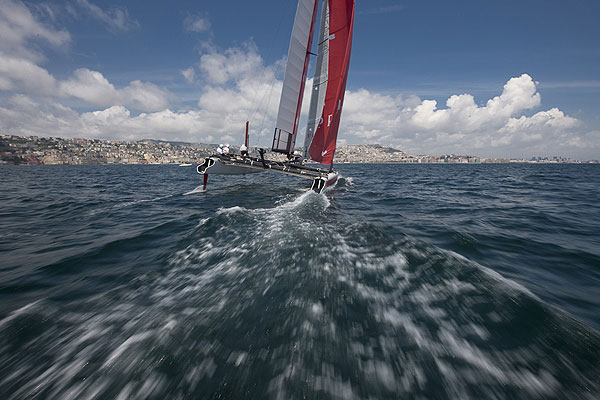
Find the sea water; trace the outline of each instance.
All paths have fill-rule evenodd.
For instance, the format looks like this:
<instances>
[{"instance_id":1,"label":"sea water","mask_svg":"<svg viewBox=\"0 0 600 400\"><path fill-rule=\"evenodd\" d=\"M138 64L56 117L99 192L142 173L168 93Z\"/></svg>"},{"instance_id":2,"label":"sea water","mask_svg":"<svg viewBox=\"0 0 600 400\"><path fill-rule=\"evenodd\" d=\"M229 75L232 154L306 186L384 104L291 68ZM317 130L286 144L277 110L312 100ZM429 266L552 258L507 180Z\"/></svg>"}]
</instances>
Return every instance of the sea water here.
<instances>
[{"instance_id":1,"label":"sea water","mask_svg":"<svg viewBox=\"0 0 600 400\"><path fill-rule=\"evenodd\" d=\"M342 177L336 187L325 195L306 191L309 181L273 174L224 177L211 176L205 193L195 169L171 166L0 166L0 399L331 398L571 398L598 399L600 393L600 167L596 165L381 165L339 165Z\"/></svg>"}]
</instances>

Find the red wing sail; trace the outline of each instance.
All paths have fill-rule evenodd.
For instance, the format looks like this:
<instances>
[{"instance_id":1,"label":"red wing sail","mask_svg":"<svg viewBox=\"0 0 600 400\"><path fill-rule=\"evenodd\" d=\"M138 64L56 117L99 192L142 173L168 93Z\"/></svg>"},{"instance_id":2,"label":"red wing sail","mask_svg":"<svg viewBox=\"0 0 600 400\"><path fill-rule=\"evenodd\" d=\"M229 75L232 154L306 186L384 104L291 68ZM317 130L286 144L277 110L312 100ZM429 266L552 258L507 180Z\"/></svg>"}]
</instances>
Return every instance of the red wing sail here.
<instances>
[{"instance_id":1,"label":"red wing sail","mask_svg":"<svg viewBox=\"0 0 600 400\"><path fill-rule=\"evenodd\" d=\"M326 165L332 164L335 150L347 79L351 50L355 0L327 0L329 7L329 46L328 79L322 116L309 149L310 159Z\"/></svg>"}]
</instances>

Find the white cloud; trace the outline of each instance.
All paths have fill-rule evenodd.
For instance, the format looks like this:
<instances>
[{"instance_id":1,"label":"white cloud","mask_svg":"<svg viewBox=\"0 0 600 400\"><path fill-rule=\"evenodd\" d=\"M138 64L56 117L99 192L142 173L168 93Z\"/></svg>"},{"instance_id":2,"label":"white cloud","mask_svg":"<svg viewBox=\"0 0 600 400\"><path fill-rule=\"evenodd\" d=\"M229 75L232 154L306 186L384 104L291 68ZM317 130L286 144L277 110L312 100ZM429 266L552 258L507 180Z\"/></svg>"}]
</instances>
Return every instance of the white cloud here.
<instances>
[{"instance_id":1,"label":"white cloud","mask_svg":"<svg viewBox=\"0 0 600 400\"><path fill-rule=\"evenodd\" d=\"M550 129L557 130L575 128L580 123L577 119L567 116L557 108L549 109L551 110L539 112L530 117L521 116L520 118L511 118L501 131L510 132L537 131Z\"/></svg>"},{"instance_id":2,"label":"white cloud","mask_svg":"<svg viewBox=\"0 0 600 400\"><path fill-rule=\"evenodd\" d=\"M100 72L82 68L75 71L73 75L70 79L60 83L60 95L76 97L92 105L99 106L124 105L130 106L137 110L148 111L154 111L163 109L168 106L168 98L170 95L167 91L158 87L154 84L137 80L132 82L127 86L122 89L116 89Z\"/></svg>"},{"instance_id":3,"label":"white cloud","mask_svg":"<svg viewBox=\"0 0 600 400\"><path fill-rule=\"evenodd\" d=\"M15 95L9 100L11 107L7 108L0 106L0 130L14 134L21 135L40 135L62 137L73 137L77 131L82 132L79 128L78 113L62 104L50 99L44 98L41 102L24 95Z\"/></svg>"},{"instance_id":4,"label":"white cloud","mask_svg":"<svg viewBox=\"0 0 600 400\"><path fill-rule=\"evenodd\" d=\"M531 77L524 74L517 78L512 78L507 82L501 95L489 100L484 108L477 106L472 95L466 94L451 96L446 103L447 108L438 110L436 100L425 100L417 107L411 121L416 127L427 129L440 129L453 131L470 132L480 129L487 125L501 125L505 123L507 118L528 109L538 106L542 100Z\"/></svg>"},{"instance_id":5,"label":"white cloud","mask_svg":"<svg viewBox=\"0 0 600 400\"><path fill-rule=\"evenodd\" d=\"M247 118L252 117L251 131L254 144L259 133L270 135L277 110L281 84L275 75L281 68L281 62L266 67L254 46L247 45L243 48L231 49L222 54L210 53L210 58L227 62L226 79L212 79L214 74L208 68L201 68L202 78L211 83L205 87L199 98L197 110L179 111L170 110L161 100L166 97L160 88L139 82L134 82L122 89L118 89L99 72L80 68L67 80L57 84L62 95L81 99L91 104L103 107L99 110L80 114L69 108L57 112L55 100L44 100L34 107L17 107L15 99L11 109L5 108L0 119L0 129L17 133L37 132L42 135L73 137L89 137L134 139L149 138L175 140L212 142L222 140L233 142L241 140L244 124ZM131 104L137 99L144 100L146 108L150 108L153 91L159 90L152 112L135 115L127 104ZM48 115L56 113L56 126L52 129ZM305 113L307 109L307 99L305 99ZM213 82L225 82L220 85Z\"/></svg>"},{"instance_id":6,"label":"white cloud","mask_svg":"<svg viewBox=\"0 0 600 400\"><path fill-rule=\"evenodd\" d=\"M190 83L193 83L195 80L195 71L194 67L191 67L181 71L182 76Z\"/></svg>"},{"instance_id":7,"label":"white cloud","mask_svg":"<svg viewBox=\"0 0 600 400\"><path fill-rule=\"evenodd\" d=\"M199 68L206 77L209 84L222 85L231 81L240 81L249 78L260 79L260 75L256 75L256 73L262 73L265 69L262 59L254 45L249 43L242 47L231 48L222 53L214 51L201 56Z\"/></svg>"},{"instance_id":8,"label":"white cloud","mask_svg":"<svg viewBox=\"0 0 600 400\"><path fill-rule=\"evenodd\" d=\"M241 132L246 119L250 119L251 139L252 144L256 143L259 135L263 135L264 145L274 126L282 85L281 80L277 77L283 70L283 61L278 61L272 65L265 65L255 45L248 43L241 47L231 48L221 53L212 49L201 57L199 68L202 78L207 84L198 101L198 106L204 118L211 122L211 128L216 133L234 135ZM307 112L309 102L305 101L303 110Z\"/></svg>"},{"instance_id":9,"label":"white cloud","mask_svg":"<svg viewBox=\"0 0 600 400\"><path fill-rule=\"evenodd\" d=\"M488 100L484 106L478 106L471 94L449 96L444 109L438 109L435 100L422 100L415 96L393 96L374 93L364 89L347 92L342 120L341 137L350 138L350 143L380 143L392 145L414 154L443 154L447 153L474 154L485 156L529 156L550 151L567 155L582 154L580 143L586 143L588 151L587 157L592 157L591 152L598 148L597 141L582 133L580 121L565 114L557 108L538 112L529 117L522 114L541 105L541 97L533 80L528 74L509 79L500 95Z\"/></svg>"},{"instance_id":10,"label":"white cloud","mask_svg":"<svg viewBox=\"0 0 600 400\"><path fill-rule=\"evenodd\" d=\"M431 154L454 153L505 156L557 154L592 158L596 157L598 132L584 133L576 129L582 124L556 108L538 112L530 116L508 116L536 101L536 92L523 91L520 99L505 95L511 91L505 89L503 94L492 99L484 106L478 107L466 101L464 106L449 101L453 108L466 107L487 117L477 123L478 129L462 129L452 122L452 118L465 119L464 113L450 113L445 126L436 121L435 128L425 129L412 122L419 108L428 102L415 96L393 96L374 93L364 89L347 92L340 139L348 143L381 143L395 145L414 154ZM30 98L14 96L11 101L12 107L0 109L0 129L25 134L44 134L56 136L82 136L115 139L130 139L153 138L157 139L208 142L241 140L244 120L262 103L262 111L252 120L251 131L254 142L262 127L265 140L269 140L274 122L281 85L272 66L265 66L261 63L256 76L263 75L263 79L252 79L243 73L230 81L228 86L209 85L201 95L197 110L177 111L168 109L136 115L123 105L116 105L99 110L80 114L55 102L34 104ZM102 87L111 87L98 76ZM305 98L305 113L309 99ZM272 99L267 108L269 94Z\"/></svg>"},{"instance_id":11,"label":"white cloud","mask_svg":"<svg viewBox=\"0 0 600 400\"><path fill-rule=\"evenodd\" d=\"M530 117L522 116L518 118L510 118L506 125L497 132L494 145L512 145L521 147L534 146L538 148L546 148L545 151L551 150L547 145L555 146L559 144L563 146L580 147L584 146L580 135L573 135L572 130L581 124L577 119L567 116L557 108L553 108L547 111L542 111L535 114Z\"/></svg>"},{"instance_id":12,"label":"white cloud","mask_svg":"<svg viewBox=\"0 0 600 400\"><path fill-rule=\"evenodd\" d=\"M120 92L122 96L122 103L130 106L138 110L151 111L164 110L168 105L168 99L171 95L167 90L159 87L152 83L135 80L130 83L127 87L123 88Z\"/></svg>"},{"instance_id":13,"label":"white cloud","mask_svg":"<svg viewBox=\"0 0 600 400\"><path fill-rule=\"evenodd\" d=\"M201 33L210 31L211 25L210 21L207 16L199 15L190 15L184 19L184 26L186 30L193 32L197 32Z\"/></svg>"},{"instance_id":14,"label":"white cloud","mask_svg":"<svg viewBox=\"0 0 600 400\"><path fill-rule=\"evenodd\" d=\"M55 90L57 80L45 70L27 59L11 57L12 56L0 52L0 89L8 91L21 89L31 93L45 95L52 94Z\"/></svg>"},{"instance_id":15,"label":"white cloud","mask_svg":"<svg viewBox=\"0 0 600 400\"><path fill-rule=\"evenodd\" d=\"M112 7L106 11L87 0L77 0L78 5L90 15L94 18L104 23L113 31L130 31L139 28L140 24L137 20L130 18L127 9L123 7Z\"/></svg>"},{"instance_id":16,"label":"white cloud","mask_svg":"<svg viewBox=\"0 0 600 400\"><path fill-rule=\"evenodd\" d=\"M90 104L98 106L103 106L111 104L117 100L119 96L114 86L99 72L90 70L85 68L82 68L75 71L72 77L60 84L60 89L62 94L79 98Z\"/></svg>"},{"instance_id":17,"label":"white cloud","mask_svg":"<svg viewBox=\"0 0 600 400\"><path fill-rule=\"evenodd\" d=\"M34 43L42 42L57 47L65 45L70 41L70 37L69 33L63 30L57 30L36 20L27 7L21 1L4 0L0 0L0 52L11 55L13 57L26 59L32 61L38 61L42 59L41 53L35 49Z\"/></svg>"},{"instance_id":18,"label":"white cloud","mask_svg":"<svg viewBox=\"0 0 600 400\"><path fill-rule=\"evenodd\" d=\"M39 105L34 100L27 96L20 94L18 94L13 96L9 99L10 103L14 105L17 109L30 110L34 110Z\"/></svg>"},{"instance_id":19,"label":"white cloud","mask_svg":"<svg viewBox=\"0 0 600 400\"><path fill-rule=\"evenodd\" d=\"M391 135L406 125L413 114L413 109L422 102L417 96L393 96L374 93L365 89L360 89L356 91L346 91L342 120L342 135L354 137L352 142L366 142L373 143Z\"/></svg>"},{"instance_id":20,"label":"white cloud","mask_svg":"<svg viewBox=\"0 0 600 400\"><path fill-rule=\"evenodd\" d=\"M46 70L25 59L14 58L0 53L0 89L6 91L19 91L21 94L51 96L63 98L72 97L80 99L91 105L97 106L126 105L138 110L147 111L162 110L168 106L168 100L171 95L168 91L148 82L133 81L127 86L121 89L117 89L99 72L83 68L75 71L72 77L64 81L58 81Z\"/></svg>"}]
</instances>

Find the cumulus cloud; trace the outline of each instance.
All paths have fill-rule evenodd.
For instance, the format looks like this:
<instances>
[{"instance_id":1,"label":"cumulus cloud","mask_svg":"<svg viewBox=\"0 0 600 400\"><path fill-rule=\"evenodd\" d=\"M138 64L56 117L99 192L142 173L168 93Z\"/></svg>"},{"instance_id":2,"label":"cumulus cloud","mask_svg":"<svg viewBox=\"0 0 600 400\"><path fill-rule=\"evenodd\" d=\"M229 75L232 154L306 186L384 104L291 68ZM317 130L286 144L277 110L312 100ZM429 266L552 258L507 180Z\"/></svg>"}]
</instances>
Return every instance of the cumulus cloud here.
<instances>
[{"instance_id":1,"label":"cumulus cloud","mask_svg":"<svg viewBox=\"0 0 600 400\"><path fill-rule=\"evenodd\" d=\"M216 132L240 132L246 119L250 119L253 138L257 141L257 135L268 136L273 128L282 87L282 83L279 78L283 70L284 63L280 60L271 65L265 65L254 43L247 43L243 46L228 49L222 53L211 49L205 54L201 56L199 67L201 78L206 85L198 101L198 107L207 119L214 121ZM306 95L303 111L307 112L308 106ZM311 91L307 83L307 91Z\"/></svg>"},{"instance_id":2,"label":"cumulus cloud","mask_svg":"<svg viewBox=\"0 0 600 400\"><path fill-rule=\"evenodd\" d=\"M89 137L109 139L132 140L147 138L170 140L183 140L195 142L201 141L211 143L223 137L223 131L220 136L217 130L223 121L211 120L205 112L194 110L183 112L176 112L166 109L158 112L134 114L124 106L118 105L95 111L80 113L55 101L37 101L26 96L19 95L10 99L11 107L0 107L0 129L17 135L42 135L62 137Z\"/></svg>"},{"instance_id":3,"label":"cumulus cloud","mask_svg":"<svg viewBox=\"0 0 600 400\"><path fill-rule=\"evenodd\" d=\"M350 138L349 142L377 142L392 145L414 154L443 154L447 153L472 154L487 156L500 156L504 155L527 156L543 149L560 148L567 152L577 150L572 146L583 141L580 122L576 119L566 115L557 108L538 112L530 116L523 114L541 105L541 97L537 90L537 85L528 74L508 79L501 94L490 99L482 106L477 105L473 96L469 94L452 95L447 99L445 108L438 109L436 100L421 99L415 96L393 96L374 93L364 89L347 92L342 121L342 134ZM597 145L592 141L587 143L591 148Z\"/></svg>"},{"instance_id":4,"label":"cumulus cloud","mask_svg":"<svg viewBox=\"0 0 600 400\"><path fill-rule=\"evenodd\" d=\"M167 96L159 87L134 81L125 88L117 88L99 72L86 69L77 69L69 79L55 83L61 96L80 99L101 109L80 114L69 108L58 112L56 108L57 102L52 100L47 104L41 100L33 107L17 106L17 102L24 105L25 100L13 101L12 108L7 107L2 110L0 121L0 129L23 134L39 130L37 134L44 134L71 137L78 136L131 139L152 138L158 139L211 142L220 140L233 142L241 140L245 119L252 118L251 132L255 143L260 133L265 137L271 134L281 89L281 81L277 78L278 72L282 72L282 63L278 62L273 65L265 65L255 46L248 44L239 48L230 49L222 53L212 51L204 56L199 76L206 84L199 97L196 110L177 111L170 109L164 100ZM209 66L215 59L227 65L225 77L216 77ZM136 100L144 103L143 112L137 115L131 110ZM50 112L55 113L57 126L52 130L48 116ZM304 109L306 113L308 105L306 97Z\"/></svg>"},{"instance_id":5,"label":"cumulus cloud","mask_svg":"<svg viewBox=\"0 0 600 400\"><path fill-rule=\"evenodd\" d=\"M188 15L184 20L184 25L185 29L191 32L197 32L201 33L210 31L211 25L210 21L207 16L203 15Z\"/></svg>"},{"instance_id":6,"label":"cumulus cloud","mask_svg":"<svg viewBox=\"0 0 600 400\"><path fill-rule=\"evenodd\" d=\"M550 129L556 130L569 129L577 126L579 122L577 119L567 116L557 108L553 108L547 111L539 112L530 117L521 116L520 118L512 118L507 122L505 126L501 131L509 132L530 131L538 131Z\"/></svg>"},{"instance_id":7,"label":"cumulus cloud","mask_svg":"<svg viewBox=\"0 0 600 400\"><path fill-rule=\"evenodd\" d=\"M199 68L206 77L209 84L214 84L221 85L231 81L239 81L251 78L256 78L256 73L261 73L265 71L262 58L253 44L249 43L242 47L237 47L228 49L223 53L215 51L205 54L201 56Z\"/></svg>"},{"instance_id":8,"label":"cumulus cloud","mask_svg":"<svg viewBox=\"0 0 600 400\"><path fill-rule=\"evenodd\" d=\"M90 70L85 68L82 68L75 71L72 77L60 84L60 89L62 94L79 98L93 105L100 106L110 104L117 100L118 96L117 91L113 85L99 72Z\"/></svg>"},{"instance_id":9,"label":"cumulus cloud","mask_svg":"<svg viewBox=\"0 0 600 400\"><path fill-rule=\"evenodd\" d=\"M161 110L167 107L171 96L169 92L151 83L135 80L125 87L118 89L112 84L99 72L83 68L76 70L68 80L58 81L46 70L25 59L14 58L0 53L0 90L9 91L20 91L29 95L35 95L52 96L61 98L70 97L82 100L88 104L95 106L125 105L141 111L154 111Z\"/></svg>"},{"instance_id":10,"label":"cumulus cloud","mask_svg":"<svg viewBox=\"0 0 600 400\"><path fill-rule=\"evenodd\" d=\"M507 118L525 110L538 106L541 102L541 98L531 77L525 73L517 78L512 78L507 82L501 95L487 101L486 107L477 107L473 96L468 94L454 95L449 98L446 103L447 108L438 110L436 100L425 100L415 108L411 121L416 127L427 129L459 130L463 132L469 132L479 129L486 125L501 125L505 123Z\"/></svg>"},{"instance_id":11,"label":"cumulus cloud","mask_svg":"<svg viewBox=\"0 0 600 400\"><path fill-rule=\"evenodd\" d=\"M101 22L107 25L110 30L117 31L130 31L139 28L140 25L138 21L130 17L126 8L122 7L112 7L108 10L105 10L87 0L77 0L77 4L92 17Z\"/></svg>"},{"instance_id":12,"label":"cumulus cloud","mask_svg":"<svg viewBox=\"0 0 600 400\"><path fill-rule=\"evenodd\" d=\"M581 125L580 121L565 114L557 108L553 108L549 110L538 112L530 117L522 116L518 118L510 118L504 127L497 132L496 141L503 145L508 145L512 144L521 147L535 146L540 152L542 148L546 153L558 144L580 148L584 147L584 142L579 134L573 135L573 129Z\"/></svg>"},{"instance_id":13,"label":"cumulus cloud","mask_svg":"<svg viewBox=\"0 0 600 400\"><path fill-rule=\"evenodd\" d=\"M42 100L37 100L25 95L19 94L11 97L7 106L0 106L0 130L13 134L20 135L36 135L64 137L73 137L79 128L78 122L79 114L70 108L54 100L45 98Z\"/></svg>"},{"instance_id":14,"label":"cumulus cloud","mask_svg":"<svg viewBox=\"0 0 600 400\"><path fill-rule=\"evenodd\" d=\"M208 124L198 111L192 111L177 113L168 109L152 113L142 113L136 116L132 116L129 110L122 106L114 106L107 109L82 114L80 120L86 131L95 133L96 137L115 137L133 139L147 138L188 140L193 137L199 137L192 141L201 140L210 141L215 138L209 134L203 135L198 133L208 131ZM149 130L150 125L154 128Z\"/></svg>"},{"instance_id":15,"label":"cumulus cloud","mask_svg":"<svg viewBox=\"0 0 600 400\"><path fill-rule=\"evenodd\" d=\"M165 89L163 89L152 83L135 80L120 91L122 98L122 104L128 105L138 110L149 111L164 110L168 105L168 99L172 95Z\"/></svg>"},{"instance_id":16,"label":"cumulus cloud","mask_svg":"<svg viewBox=\"0 0 600 400\"><path fill-rule=\"evenodd\" d=\"M56 79L44 69L24 58L16 58L0 52L0 89L8 91L11 90L21 89L31 93L45 95L51 94L55 91L56 83Z\"/></svg>"},{"instance_id":17,"label":"cumulus cloud","mask_svg":"<svg viewBox=\"0 0 600 400\"><path fill-rule=\"evenodd\" d=\"M121 89L116 89L100 72L82 68L75 71L71 78L60 83L58 93L62 96L69 96L78 98L92 105L99 106L122 105L128 105L138 110L147 111L154 111L163 109L167 107L170 94L166 91L149 82L142 82L138 80L132 82L127 86Z\"/></svg>"},{"instance_id":18,"label":"cumulus cloud","mask_svg":"<svg viewBox=\"0 0 600 400\"><path fill-rule=\"evenodd\" d=\"M3 57L7 55L17 58L22 58L31 61L39 61L43 58L40 52L35 49L35 43L45 43L55 47L63 46L70 41L70 36L68 32L54 28L37 20L22 2L10 0L0 0L0 52L4 53Z\"/></svg>"}]
</instances>

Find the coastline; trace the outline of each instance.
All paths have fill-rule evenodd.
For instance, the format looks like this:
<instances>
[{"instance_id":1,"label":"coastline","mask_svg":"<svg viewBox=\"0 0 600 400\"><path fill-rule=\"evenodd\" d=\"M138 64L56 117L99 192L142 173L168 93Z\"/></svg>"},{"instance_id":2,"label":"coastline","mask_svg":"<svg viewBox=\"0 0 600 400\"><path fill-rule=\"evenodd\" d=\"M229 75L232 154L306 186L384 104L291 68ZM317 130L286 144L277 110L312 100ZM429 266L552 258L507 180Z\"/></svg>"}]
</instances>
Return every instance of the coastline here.
<instances>
[{"instance_id":1,"label":"coastline","mask_svg":"<svg viewBox=\"0 0 600 400\"><path fill-rule=\"evenodd\" d=\"M216 152L217 144L211 144L174 142L147 139L139 141L117 141L75 138L47 138L35 136L24 137L0 134L0 165L108 165L119 164L130 165L149 164L154 165L196 163ZM498 158L487 158L474 155L411 155L397 149L377 144L364 144L360 145L346 145L336 148L335 164L353 163L358 164L395 163L402 164L577 164L599 163L599 160L582 161L560 156L544 157L534 157L530 159ZM280 161L285 161L285 156L271 153L270 158ZM231 146L233 152L239 151L235 146ZM250 151L256 151L257 147L251 147Z\"/></svg>"}]
</instances>

